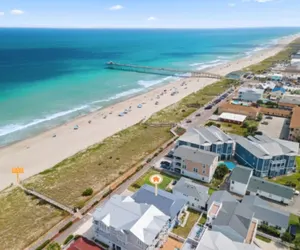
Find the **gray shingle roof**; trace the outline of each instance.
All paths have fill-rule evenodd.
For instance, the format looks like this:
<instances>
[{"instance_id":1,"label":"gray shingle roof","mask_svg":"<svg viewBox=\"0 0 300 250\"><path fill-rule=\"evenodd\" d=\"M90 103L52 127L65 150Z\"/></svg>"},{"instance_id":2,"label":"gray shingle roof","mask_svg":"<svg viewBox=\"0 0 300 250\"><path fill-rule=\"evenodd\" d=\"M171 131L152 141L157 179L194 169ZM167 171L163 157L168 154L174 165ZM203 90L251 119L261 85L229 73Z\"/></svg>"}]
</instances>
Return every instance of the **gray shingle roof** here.
<instances>
[{"instance_id":1,"label":"gray shingle roof","mask_svg":"<svg viewBox=\"0 0 300 250\"><path fill-rule=\"evenodd\" d=\"M246 239L253 217L254 212L250 210L246 205L242 204L237 201L224 201L223 200L221 209L212 224L213 228L215 226L213 225L220 226L228 226L238 234L244 238L245 239Z\"/></svg>"},{"instance_id":2,"label":"gray shingle roof","mask_svg":"<svg viewBox=\"0 0 300 250\"><path fill-rule=\"evenodd\" d=\"M134 202L141 203L152 204L165 214L169 216L170 216L172 220L178 213L184 207L187 202L185 199L178 198L177 196L164 190L158 189L158 194L159 195L155 196L155 188L147 184L145 184L136 192L132 195L132 198L136 201Z\"/></svg>"},{"instance_id":3,"label":"gray shingle roof","mask_svg":"<svg viewBox=\"0 0 300 250\"><path fill-rule=\"evenodd\" d=\"M196 149L192 147L183 145L185 146L180 146L175 149L173 155L177 157L181 157L183 159L189 160L198 163L203 163L201 164L211 165L216 158L218 158L218 154L211 152L199 149Z\"/></svg>"},{"instance_id":4,"label":"gray shingle roof","mask_svg":"<svg viewBox=\"0 0 300 250\"><path fill-rule=\"evenodd\" d=\"M139 204L135 202L131 197L126 197L118 195L114 195L102 206L97 208L93 215L93 219L97 221L101 221L109 227L113 228L117 231L129 231L137 237L146 244L150 246L157 235L162 229L166 224L170 217L162 213L162 212L152 205L146 204Z\"/></svg>"},{"instance_id":5,"label":"gray shingle roof","mask_svg":"<svg viewBox=\"0 0 300 250\"><path fill-rule=\"evenodd\" d=\"M210 197L207 203L208 207L207 208L209 209L214 201L219 203L223 203L221 202L226 201L235 202L236 200L229 192L221 190L222 191L215 191Z\"/></svg>"},{"instance_id":6,"label":"gray shingle roof","mask_svg":"<svg viewBox=\"0 0 300 250\"><path fill-rule=\"evenodd\" d=\"M192 197L196 198L205 203L206 203L209 198L209 196L208 192L209 188L205 186L195 183L191 180L184 177L181 177L180 179L173 188L174 191L177 191L183 194L185 194L191 197Z\"/></svg>"},{"instance_id":7,"label":"gray shingle roof","mask_svg":"<svg viewBox=\"0 0 300 250\"><path fill-rule=\"evenodd\" d=\"M252 173L252 169L243 166L237 165L232 171L230 178L230 180L245 184L247 184L249 181L250 177Z\"/></svg>"},{"instance_id":8,"label":"gray shingle roof","mask_svg":"<svg viewBox=\"0 0 300 250\"><path fill-rule=\"evenodd\" d=\"M276 208L276 209L270 206L267 202L256 196L251 195L249 196L245 196L242 201L242 203L254 212L254 218L259 219L257 220L265 221L273 225L281 227L286 229L288 228L289 220L290 213L281 210Z\"/></svg>"},{"instance_id":9,"label":"gray shingle roof","mask_svg":"<svg viewBox=\"0 0 300 250\"><path fill-rule=\"evenodd\" d=\"M288 187L271 182L264 180L264 179L253 176L252 176L249 183L247 190L251 192L255 192L256 194L257 190L259 190L264 191L271 194L286 198L287 199L292 199L292 198L294 194L293 189Z\"/></svg>"}]
</instances>

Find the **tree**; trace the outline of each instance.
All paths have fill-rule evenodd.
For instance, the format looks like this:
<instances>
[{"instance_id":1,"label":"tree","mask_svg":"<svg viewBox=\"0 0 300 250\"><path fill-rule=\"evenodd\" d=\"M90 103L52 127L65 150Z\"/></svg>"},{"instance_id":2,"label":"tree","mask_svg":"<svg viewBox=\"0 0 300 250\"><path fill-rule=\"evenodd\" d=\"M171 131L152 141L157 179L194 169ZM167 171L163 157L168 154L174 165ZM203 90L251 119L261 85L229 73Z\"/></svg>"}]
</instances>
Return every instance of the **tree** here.
<instances>
[{"instance_id":1,"label":"tree","mask_svg":"<svg viewBox=\"0 0 300 250\"><path fill-rule=\"evenodd\" d=\"M300 250L300 237L298 237L293 241L294 245L294 249L299 250Z\"/></svg>"},{"instance_id":2,"label":"tree","mask_svg":"<svg viewBox=\"0 0 300 250\"><path fill-rule=\"evenodd\" d=\"M282 241L286 242L290 242L288 243L292 242L293 239L290 233L289 232L285 232L281 237Z\"/></svg>"},{"instance_id":3,"label":"tree","mask_svg":"<svg viewBox=\"0 0 300 250\"><path fill-rule=\"evenodd\" d=\"M60 245L56 242L53 242L49 244L47 248L47 250L61 250L61 249Z\"/></svg>"},{"instance_id":4,"label":"tree","mask_svg":"<svg viewBox=\"0 0 300 250\"><path fill-rule=\"evenodd\" d=\"M222 164L218 166L214 174L214 178L221 180L223 179L225 175L229 173L229 170L225 164Z\"/></svg>"},{"instance_id":5,"label":"tree","mask_svg":"<svg viewBox=\"0 0 300 250\"><path fill-rule=\"evenodd\" d=\"M259 105L262 105L263 103L263 101L262 100L258 100L256 103Z\"/></svg>"},{"instance_id":6,"label":"tree","mask_svg":"<svg viewBox=\"0 0 300 250\"><path fill-rule=\"evenodd\" d=\"M259 113L257 117L257 121L261 121L263 117L263 114L261 113Z\"/></svg>"}]
</instances>

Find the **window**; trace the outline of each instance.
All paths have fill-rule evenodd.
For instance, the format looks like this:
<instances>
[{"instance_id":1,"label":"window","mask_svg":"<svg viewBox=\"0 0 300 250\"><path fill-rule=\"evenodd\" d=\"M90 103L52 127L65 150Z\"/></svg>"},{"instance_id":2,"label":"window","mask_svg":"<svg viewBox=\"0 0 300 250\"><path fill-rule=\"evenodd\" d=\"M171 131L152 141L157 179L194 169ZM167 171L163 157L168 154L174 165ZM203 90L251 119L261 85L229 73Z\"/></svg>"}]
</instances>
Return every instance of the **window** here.
<instances>
[{"instance_id":1,"label":"window","mask_svg":"<svg viewBox=\"0 0 300 250\"><path fill-rule=\"evenodd\" d=\"M182 168L185 169L186 169L186 165L182 165Z\"/></svg>"},{"instance_id":2,"label":"window","mask_svg":"<svg viewBox=\"0 0 300 250\"><path fill-rule=\"evenodd\" d=\"M192 170L197 173L199 171L197 170L199 169L195 168Z\"/></svg>"},{"instance_id":3,"label":"window","mask_svg":"<svg viewBox=\"0 0 300 250\"><path fill-rule=\"evenodd\" d=\"M233 184L236 182L232 181L232 185Z\"/></svg>"},{"instance_id":4,"label":"window","mask_svg":"<svg viewBox=\"0 0 300 250\"><path fill-rule=\"evenodd\" d=\"M205 170L203 170L202 173L205 174Z\"/></svg>"}]
</instances>

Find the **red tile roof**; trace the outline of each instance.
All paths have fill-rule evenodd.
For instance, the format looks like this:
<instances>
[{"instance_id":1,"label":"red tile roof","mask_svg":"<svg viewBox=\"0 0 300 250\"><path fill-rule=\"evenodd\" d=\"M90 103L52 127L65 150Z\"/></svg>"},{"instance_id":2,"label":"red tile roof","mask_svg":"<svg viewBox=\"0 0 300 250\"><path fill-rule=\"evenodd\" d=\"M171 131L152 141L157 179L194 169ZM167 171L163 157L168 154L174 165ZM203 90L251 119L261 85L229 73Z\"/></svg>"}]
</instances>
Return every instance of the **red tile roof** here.
<instances>
[{"instance_id":1,"label":"red tile roof","mask_svg":"<svg viewBox=\"0 0 300 250\"><path fill-rule=\"evenodd\" d=\"M83 237L81 237L72 243L68 249L69 250L104 250L104 249L100 247L93 242Z\"/></svg>"}]
</instances>

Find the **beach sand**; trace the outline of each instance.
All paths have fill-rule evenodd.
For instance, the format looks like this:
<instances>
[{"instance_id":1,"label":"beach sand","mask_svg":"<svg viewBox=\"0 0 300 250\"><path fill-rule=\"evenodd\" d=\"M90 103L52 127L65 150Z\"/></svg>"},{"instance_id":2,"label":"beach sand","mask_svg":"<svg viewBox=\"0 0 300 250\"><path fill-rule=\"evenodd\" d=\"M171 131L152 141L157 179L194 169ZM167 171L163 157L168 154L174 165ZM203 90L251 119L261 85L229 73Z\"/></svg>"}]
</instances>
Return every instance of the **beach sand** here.
<instances>
[{"instance_id":1,"label":"beach sand","mask_svg":"<svg viewBox=\"0 0 300 250\"><path fill-rule=\"evenodd\" d=\"M188 95L216 81L215 79L203 79L187 78L153 89L148 92L113 105L72 121L31 138L13 144L0 149L0 190L16 182L16 176L11 173L13 167L24 167L24 174L21 175L21 179L27 178L53 166L68 157L120 131L137 123L143 119L149 117L154 113L178 101ZM216 74L225 75L231 72L240 70L253 64L259 63L261 61L276 54L292 41L300 35L294 35L280 39L274 47L259 51L251 56L234 61L209 69L208 71ZM131 107L131 111L121 117L118 114ZM178 94L172 96L171 93L174 88L178 89ZM166 89L167 93L157 98ZM143 103L142 108L136 107ZM78 130L73 129L77 124ZM182 82L186 83L182 87Z\"/></svg>"}]
</instances>

